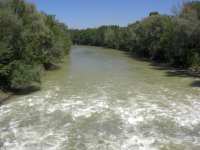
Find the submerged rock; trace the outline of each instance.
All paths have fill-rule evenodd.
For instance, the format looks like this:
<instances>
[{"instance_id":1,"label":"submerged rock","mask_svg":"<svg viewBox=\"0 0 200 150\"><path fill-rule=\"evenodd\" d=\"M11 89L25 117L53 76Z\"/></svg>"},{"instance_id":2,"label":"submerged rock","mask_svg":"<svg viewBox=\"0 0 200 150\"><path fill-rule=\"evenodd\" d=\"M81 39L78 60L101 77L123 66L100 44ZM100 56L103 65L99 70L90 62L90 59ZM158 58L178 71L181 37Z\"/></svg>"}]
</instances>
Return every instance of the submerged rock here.
<instances>
[{"instance_id":1,"label":"submerged rock","mask_svg":"<svg viewBox=\"0 0 200 150\"><path fill-rule=\"evenodd\" d=\"M41 84L39 83L34 83L30 85L23 85L13 89L10 90L16 94L20 95L27 94L37 91L41 89Z\"/></svg>"}]
</instances>

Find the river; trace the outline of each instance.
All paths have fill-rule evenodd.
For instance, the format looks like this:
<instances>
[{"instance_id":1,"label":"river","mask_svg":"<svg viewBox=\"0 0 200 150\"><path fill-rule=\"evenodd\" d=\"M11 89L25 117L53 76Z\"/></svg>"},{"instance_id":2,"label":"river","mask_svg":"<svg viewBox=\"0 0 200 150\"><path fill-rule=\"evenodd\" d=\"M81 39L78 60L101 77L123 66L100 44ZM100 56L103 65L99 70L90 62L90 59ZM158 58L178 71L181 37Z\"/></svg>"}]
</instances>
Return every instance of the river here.
<instances>
[{"instance_id":1,"label":"river","mask_svg":"<svg viewBox=\"0 0 200 150\"><path fill-rule=\"evenodd\" d=\"M153 66L149 63L136 60L122 52L110 49L82 46L74 46L63 64L61 69L46 73L43 80L42 90L25 96L16 96L0 107L0 150L200 150L200 85L198 85L199 79L176 74L172 71Z\"/></svg>"}]
</instances>

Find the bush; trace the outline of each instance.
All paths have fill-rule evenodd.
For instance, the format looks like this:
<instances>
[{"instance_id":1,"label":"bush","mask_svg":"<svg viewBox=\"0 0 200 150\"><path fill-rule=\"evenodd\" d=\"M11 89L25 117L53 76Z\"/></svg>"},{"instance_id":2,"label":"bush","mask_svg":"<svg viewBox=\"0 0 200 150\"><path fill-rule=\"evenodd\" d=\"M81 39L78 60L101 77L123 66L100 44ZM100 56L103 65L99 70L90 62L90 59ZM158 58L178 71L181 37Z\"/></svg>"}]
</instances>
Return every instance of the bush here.
<instances>
[{"instance_id":1,"label":"bush","mask_svg":"<svg viewBox=\"0 0 200 150\"><path fill-rule=\"evenodd\" d=\"M48 64L55 64L61 61L64 55L68 53L71 44L69 36L68 28L63 24L59 22L55 19L55 16L51 16L37 11L34 5L28 3L23 0L8 0L6 1L0 0L0 81L1 79L0 88L17 89L25 89L33 86L38 88L40 84L40 73L41 71L40 66Z\"/></svg>"},{"instance_id":2,"label":"bush","mask_svg":"<svg viewBox=\"0 0 200 150\"><path fill-rule=\"evenodd\" d=\"M38 66L32 65L28 65L25 63L21 61L15 61L11 63L9 67L10 67L10 71L11 70L9 74L10 88L16 90L14 89L23 90L27 88L32 87L39 88L40 86L40 70Z\"/></svg>"}]
</instances>

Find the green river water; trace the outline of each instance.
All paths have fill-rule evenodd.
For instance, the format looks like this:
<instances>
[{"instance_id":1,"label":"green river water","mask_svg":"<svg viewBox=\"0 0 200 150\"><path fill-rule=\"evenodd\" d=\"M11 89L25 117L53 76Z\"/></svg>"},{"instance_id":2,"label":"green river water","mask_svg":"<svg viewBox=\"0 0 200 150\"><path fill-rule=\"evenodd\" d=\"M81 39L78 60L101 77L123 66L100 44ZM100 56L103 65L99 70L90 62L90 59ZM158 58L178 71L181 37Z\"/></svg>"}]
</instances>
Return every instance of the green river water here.
<instances>
[{"instance_id":1,"label":"green river water","mask_svg":"<svg viewBox=\"0 0 200 150\"><path fill-rule=\"evenodd\" d=\"M0 150L200 150L200 88L199 79L175 74L172 71L160 69L146 62L139 61L132 58L122 52L110 49L82 46L74 46L61 69L46 73L43 80L42 90L25 96L16 96L0 107Z\"/></svg>"}]
</instances>

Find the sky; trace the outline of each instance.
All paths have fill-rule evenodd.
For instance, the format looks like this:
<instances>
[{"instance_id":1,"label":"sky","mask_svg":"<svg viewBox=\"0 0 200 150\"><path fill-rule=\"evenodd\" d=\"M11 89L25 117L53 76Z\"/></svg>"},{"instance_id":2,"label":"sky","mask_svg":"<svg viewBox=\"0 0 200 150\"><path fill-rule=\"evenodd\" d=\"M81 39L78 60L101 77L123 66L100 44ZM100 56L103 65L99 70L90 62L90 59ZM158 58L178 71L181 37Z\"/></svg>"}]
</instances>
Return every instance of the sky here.
<instances>
[{"instance_id":1,"label":"sky","mask_svg":"<svg viewBox=\"0 0 200 150\"><path fill-rule=\"evenodd\" d=\"M79 29L87 28L98 27L102 25L109 25L113 24L116 25L125 26L136 21L141 19L148 15L152 11L157 11L163 14L172 14L172 8L180 5L184 0L26 0L36 5L39 11L45 12L49 14L54 14L59 21L63 22L69 26L69 28L81 28Z\"/></svg>"}]
</instances>

